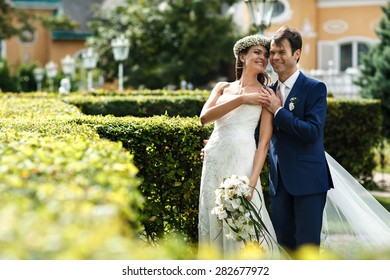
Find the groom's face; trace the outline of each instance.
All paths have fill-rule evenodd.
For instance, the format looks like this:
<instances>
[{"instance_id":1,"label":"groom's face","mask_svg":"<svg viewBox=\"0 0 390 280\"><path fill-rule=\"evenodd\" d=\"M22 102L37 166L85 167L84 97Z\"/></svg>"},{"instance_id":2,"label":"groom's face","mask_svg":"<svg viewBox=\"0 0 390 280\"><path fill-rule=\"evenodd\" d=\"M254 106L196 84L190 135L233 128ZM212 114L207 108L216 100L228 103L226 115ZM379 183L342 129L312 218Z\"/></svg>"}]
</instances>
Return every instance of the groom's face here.
<instances>
[{"instance_id":1,"label":"groom's face","mask_svg":"<svg viewBox=\"0 0 390 280\"><path fill-rule=\"evenodd\" d=\"M270 50L270 62L275 72L281 77L288 77L292 75L296 71L297 65L297 61L300 55L300 50L298 50L293 53L289 42L287 39L285 39L278 43L273 40L271 41Z\"/></svg>"}]
</instances>

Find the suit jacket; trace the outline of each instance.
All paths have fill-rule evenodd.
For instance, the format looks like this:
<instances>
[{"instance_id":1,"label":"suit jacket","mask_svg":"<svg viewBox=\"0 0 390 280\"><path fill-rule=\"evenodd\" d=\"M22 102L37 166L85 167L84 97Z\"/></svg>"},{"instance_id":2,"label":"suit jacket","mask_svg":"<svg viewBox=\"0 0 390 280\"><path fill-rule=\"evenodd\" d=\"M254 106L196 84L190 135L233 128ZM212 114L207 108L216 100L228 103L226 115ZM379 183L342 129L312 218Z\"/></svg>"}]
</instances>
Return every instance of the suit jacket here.
<instances>
[{"instance_id":1,"label":"suit jacket","mask_svg":"<svg viewBox=\"0 0 390 280\"><path fill-rule=\"evenodd\" d=\"M324 148L324 129L326 117L327 105L326 94L327 96L327 90L324 83L306 76L301 71L293 87L290 91L283 108L275 116L273 122L273 134L270 143L269 155L270 167L270 191L271 195L275 195L278 187L278 173L279 171L286 189L290 194L298 196L324 192L333 187L333 183L330 174L329 168L326 160ZM292 98L296 98L294 107L291 111L289 107ZM275 90L278 84L276 83L270 86Z\"/></svg>"}]
</instances>

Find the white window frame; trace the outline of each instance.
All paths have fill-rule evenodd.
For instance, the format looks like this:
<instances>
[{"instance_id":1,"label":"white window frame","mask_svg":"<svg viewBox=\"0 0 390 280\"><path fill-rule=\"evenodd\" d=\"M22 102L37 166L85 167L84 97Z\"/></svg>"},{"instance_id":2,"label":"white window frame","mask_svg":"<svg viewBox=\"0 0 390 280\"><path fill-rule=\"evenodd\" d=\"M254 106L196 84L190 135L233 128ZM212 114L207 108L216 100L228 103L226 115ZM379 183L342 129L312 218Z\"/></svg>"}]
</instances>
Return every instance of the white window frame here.
<instances>
[{"instance_id":1,"label":"white window frame","mask_svg":"<svg viewBox=\"0 0 390 280\"><path fill-rule=\"evenodd\" d=\"M365 43L371 45L379 42L379 40L366 37L358 36L351 37L347 37L334 41L318 41L317 64L317 68L323 70L328 70L328 61L333 59L335 70L340 71L341 66L340 61L341 45L348 44L352 44L352 67L357 69L358 65L358 43ZM323 59L323 48L333 48L332 55L326 62Z\"/></svg>"},{"instance_id":2,"label":"white window frame","mask_svg":"<svg viewBox=\"0 0 390 280\"><path fill-rule=\"evenodd\" d=\"M0 40L1 45L1 49L0 58L5 58L6 56L6 47L5 40Z\"/></svg>"}]
</instances>

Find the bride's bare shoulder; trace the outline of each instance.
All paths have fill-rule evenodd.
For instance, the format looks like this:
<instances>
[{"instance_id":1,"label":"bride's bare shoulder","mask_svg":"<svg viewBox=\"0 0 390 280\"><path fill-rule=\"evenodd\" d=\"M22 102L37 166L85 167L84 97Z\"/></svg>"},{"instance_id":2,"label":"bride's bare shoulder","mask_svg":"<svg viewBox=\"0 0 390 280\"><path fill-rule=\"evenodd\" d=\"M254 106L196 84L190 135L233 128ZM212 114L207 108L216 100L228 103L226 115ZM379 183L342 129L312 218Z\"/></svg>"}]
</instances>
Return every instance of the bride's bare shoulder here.
<instances>
[{"instance_id":1,"label":"bride's bare shoulder","mask_svg":"<svg viewBox=\"0 0 390 280\"><path fill-rule=\"evenodd\" d=\"M235 95L237 92L238 82L236 81L232 82L219 82L221 83L220 88L223 88L223 94L226 95Z\"/></svg>"}]
</instances>

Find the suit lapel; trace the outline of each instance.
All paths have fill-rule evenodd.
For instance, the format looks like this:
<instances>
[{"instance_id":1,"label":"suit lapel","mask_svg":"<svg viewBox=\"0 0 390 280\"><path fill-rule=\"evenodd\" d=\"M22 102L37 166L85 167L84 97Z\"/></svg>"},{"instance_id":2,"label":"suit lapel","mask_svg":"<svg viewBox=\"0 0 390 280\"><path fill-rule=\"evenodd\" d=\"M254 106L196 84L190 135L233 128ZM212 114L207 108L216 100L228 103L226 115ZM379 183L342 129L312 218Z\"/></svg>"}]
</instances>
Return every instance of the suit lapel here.
<instances>
[{"instance_id":1,"label":"suit lapel","mask_svg":"<svg viewBox=\"0 0 390 280\"><path fill-rule=\"evenodd\" d=\"M298 93L303 84L304 78L305 80L305 75L301 72L300 72L298 77L292 88L289 93L286 99L286 101L284 105L284 108L289 109L289 105L291 98L295 97Z\"/></svg>"}]
</instances>

